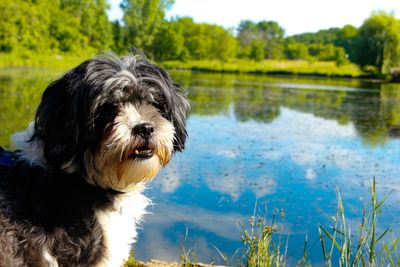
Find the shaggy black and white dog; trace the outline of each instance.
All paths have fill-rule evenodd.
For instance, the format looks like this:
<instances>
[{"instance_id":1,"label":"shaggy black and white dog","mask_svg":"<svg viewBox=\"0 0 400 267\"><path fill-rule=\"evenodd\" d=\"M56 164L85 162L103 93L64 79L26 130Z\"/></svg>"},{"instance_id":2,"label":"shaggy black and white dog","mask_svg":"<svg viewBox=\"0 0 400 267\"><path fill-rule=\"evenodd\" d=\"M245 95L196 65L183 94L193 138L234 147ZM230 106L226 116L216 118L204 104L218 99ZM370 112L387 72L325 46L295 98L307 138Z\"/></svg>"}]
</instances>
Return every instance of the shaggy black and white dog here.
<instances>
[{"instance_id":1,"label":"shaggy black and white dog","mask_svg":"<svg viewBox=\"0 0 400 267\"><path fill-rule=\"evenodd\" d=\"M25 132L18 133L13 137L17 152L0 151L0 266L120 266L128 256L130 247L136 236L136 226L150 201L142 194L145 182L151 180L163 166L169 162L173 152L183 150L187 133L185 127L189 105L179 86L173 83L164 70L139 56L129 56L122 58L109 55L85 61L48 86L44 92L34 120Z\"/></svg>"}]
</instances>

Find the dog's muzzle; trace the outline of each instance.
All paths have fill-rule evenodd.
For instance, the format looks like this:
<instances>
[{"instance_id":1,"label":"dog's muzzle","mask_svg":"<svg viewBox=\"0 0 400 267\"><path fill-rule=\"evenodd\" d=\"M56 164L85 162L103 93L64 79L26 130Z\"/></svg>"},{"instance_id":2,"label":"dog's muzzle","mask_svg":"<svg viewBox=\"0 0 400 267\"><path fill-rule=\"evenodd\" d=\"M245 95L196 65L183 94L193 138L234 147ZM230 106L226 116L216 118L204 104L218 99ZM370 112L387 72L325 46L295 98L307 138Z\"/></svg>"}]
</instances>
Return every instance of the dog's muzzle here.
<instances>
[{"instance_id":1,"label":"dog's muzzle","mask_svg":"<svg viewBox=\"0 0 400 267\"><path fill-rule=\"evenodd\" d=\"M138 159L138 160L151 158L153 156L155 147L153 143L151 142L151 138L154 132L154 127L149 123L141 123L132 128L132 133L133 135L138 136L142 139L143 139L143 144L137 147L130 153L129 158L134 159Z\"/></svg>"}]
</instances>

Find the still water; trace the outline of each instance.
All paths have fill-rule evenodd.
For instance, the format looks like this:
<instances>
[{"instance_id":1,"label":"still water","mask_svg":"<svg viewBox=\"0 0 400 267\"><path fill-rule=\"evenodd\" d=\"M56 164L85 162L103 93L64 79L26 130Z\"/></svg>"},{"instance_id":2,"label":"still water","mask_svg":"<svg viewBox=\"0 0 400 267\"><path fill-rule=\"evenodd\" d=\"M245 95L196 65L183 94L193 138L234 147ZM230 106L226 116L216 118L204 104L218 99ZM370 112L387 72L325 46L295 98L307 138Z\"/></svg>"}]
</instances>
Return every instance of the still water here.
<instances>
[{"instance_id":1,"label":"still water","mask_svg":"<svg viewBox=\"0 0 400 267\"><path fill-rule=\"evenodd\" d=\"M222 262L218 250L230 256L241 246L239 221L246 224L256 209L271 218L274 210L284 210L285 216L279 222L281 239L288 243L288 254L294 263L301 257L306 236L310 246L315 243L310 252L310 259L316 265L322 262L322 255L318 240L318 225L331 226L336 212L336 187L340 190L350 225L357 231L363 209L370 200L369 185L374 175L377 180L378 196L389 195L379 220L379 232L390 226L394 235L398 237L400 230L400 84L382 84L351 80L317 79L173 72L171 76L187 89L192 108L192 113L188 122L189 137L186 150L175 158L150 185L147 194L153 201L142 227L135 249L136 257L143 260L154 258L178 261L182 246L195 252L199 261L208 262ZM63 72L43 69L1 69L0 74L0 145L10 147L9 137L13 132L23 129L31 120L45 86Z\"/></svg>"}]
</instances>

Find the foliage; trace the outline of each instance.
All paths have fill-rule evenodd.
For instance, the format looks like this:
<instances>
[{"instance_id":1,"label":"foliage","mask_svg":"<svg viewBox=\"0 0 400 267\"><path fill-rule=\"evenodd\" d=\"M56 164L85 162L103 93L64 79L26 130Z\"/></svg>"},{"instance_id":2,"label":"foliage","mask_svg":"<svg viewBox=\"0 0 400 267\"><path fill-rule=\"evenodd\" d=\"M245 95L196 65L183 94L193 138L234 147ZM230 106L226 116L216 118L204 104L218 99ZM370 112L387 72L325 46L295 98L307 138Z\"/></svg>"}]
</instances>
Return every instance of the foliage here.
<instances>
[{"instance_id":1,"label":"foliage","mask_svg":"<svg viewBox=\"0 0 400 267\"><path fill-rule=\"evenodd\" d=\"M267 224L266 217L253 215L249 220L249 230L241 221L240 223L243 233L241 237L245 251L246 262L244 266L251 267L256 267L261 266L266 267L277 266L285 266L287 257L286 252L282 254L281 251L281 247L280 238L277 243L273 238L278 230L276 222L277 212L276 210L273 215L271 223ZM279 217L283 218L285 212L281 211Z\"/></svg>"},{"instance_id":2,"label":"foliage","mask_svg":"<svg viewBox=\"0 0 400 267\"><path fill-rule=\"evenodd\" d=\"M378 216L381 210L384 201L378 201L376 194L376 182L374 178L371 184L371 202L370 211L363 210L363 215L359 227L359 232L355 236L352 231L351 227L347 225L345 211L339 190L337 190L338 207L334 225L331 231L320 225L319 229L322 251L325 262L325 266L343 266L347 267L360 266L398 266L400 263L400 256L398 253L400 238L395 238L388 241L386 237L389 232L390 228L385 229L382 233L378 234ZM337 264L332 258L333 253L336 249L339 253L339 258ZM327 246L327 241L330 241L330 247Z\"/></svg>"},{"instance_id":3,"label":"foliage","mask_svg":"<svg viewBox=\"0 0 400 267\"><path fill-rule=\"evenodd\" d=\"M30 1L16 0L5 0L0 2L0 7L2 20L0 22L0 52L11 52L24 55L28 54L37 53L43 54L48 53L75 53L96 51L110 48L111 40L111 31L110 24L106 15L106 11L107 5L105 0L82 0L78 1L68 0L51 1L45 0Z\"/></svg>"},{"instance_id":4,"label":"foliage","mask_svg":"<svg viewBox=\"0 0 400 267\"><path fill-rule=\"evenodd\" d=\"M153 53L156 60L182 60L184 61L190 59L214 59L227 60L235 57L237 44L235 39L230 32L219 26L207 24L197 24L190 18L180 18L164 23L162 28L156 36L154 44L152 48Z\"/></svg>"},{"instance_id":5,"label":"foliage","mask_svg":"<svg viewBox=\"0 0 400 267\"><path fill-rule=\"evenodd\" d=\"M241 57L248 58L256 60L269 59L275 59L282 58L283 50L283 45L284 29L280 27L278 23L274 21L261 21L257 23L247 20L240 22L238 29L238 41L240 45L241 49Z\"/></svg>"},{"instance_id":6,"label":"foliage","mask_svg":"<svg viewBox=\"0 0 400 267\"><path fill-rule=\"evenodd\" d=\"M290 58L300 58L309 60L305 51L306 46L309 51L309 56L313 56L309 49L314 49L316 45L325 50L323 57L317 57L318 61L326 57L326 52L328 52L330 60L335 59L340 65L347 61L346 59L358 64L365 69L377 73L386 75L390 73L391 69L400 66L400 21L394 17L394 15L382 12L374 12L364 22L360 28L358 29L351 25L347 25L342 28L331 28L327 30L322 30L315 33L305 33L286 38L286 55ZM342 52L337 48L343 48ZM372 66L373 68L367 67Z\"/></svg>"},{"instance_id":7,"label":"foliage","mask_svg":"<svg viewBox=\"0 0 400 267\"><path fill-rule=\"evenodd\" d=\"M391 68L400 66L400 21L398 20L392 15L385 13L379 12L373 14L364 22L359 31L358 42L358 49L360 52L356 61L358 63L362 66L371 65L376 67L379 73L388 74Z\"/></svg>"},{"instance_id":8,"label":"foliage","mask_svg":"<svg viewBox=\"0 0 400 267\"><path fill-rule=\"evenodd\" d=\"M378 217L384 202L377 199L376 190L376 182L374 178L371 184L371 203L369 213L364 209L359 229L359 233L355 235L352 231L351 227L347 225L344 207L339 190L337 193L337 199L338 203L337 214L334 218L335 226L330 230L320 224L319 228L319 234L323 256L325 261L325 266L343 266L347 267L362 266L398 266L400 263L400 256L398 252L400 247L400 238L388 238L389 227L378 234ZM250 229L246 229L242 223L242 240L244 245L246 260L245 266L249 267L258 266L285 266L287 259L287 245L282 255L282 248L280 245L280 238L276 243L276 227L275 220L277 213L275 211L271 223L267 224L264 216L258 217L253 215L250 219ZM307 248L307 239L306 241L303 256L298 262L297 266L305 265L310 266L312 265L307 258L309 252ZM336 249L339 252L337 257L333 255Z\"/></svg>"},{"instance_id":9,"label":"foliage","mask_svg":"<svg viewBox=\"0 0 400 267\"><path fill-rule=\"evenodd\" d=\"M135 47L144 50L150 48L158 31L159 31L165 16L165 10L171 6L175 2L172 0L122 0L121 7L124 13L123 20L126 26L126 44L132 47Z\"/></svg>"},{"instance_id":10,"label":"foliage","mask_svg":"<svg viewBox=\"0 0 400 267\"><path fill-rule=\"evenodd\" d=\"M125 38L126 40L125 30L124 26L117 20L117 21L112 22L112 34L113 40L111 49L118 54L122 54L127 52L125 45Z\"/></svg>"},{"instance_id":11,"label":"foliage","mask_svg":"<svg viewBox=\"0 0 400 267\"><path fill-rule=\"evenodd\" d=\"M261 63L265 60L304 60L309 62L326 61L334 62L339 66L346 66L349 62L359 64L367 74L378 76L393 73L400 65L400 21L391 14L381 12L373 13L359 29L348 24L342 28L331 28L312 33L304 33L288 37L284 36L284 28L274 21L255 21L247 20L241 21L236 30L236 36L233 29L225 29L221 26L204 23L197 23L188 17L165 19L165 12L174 4L174 0L121 0L123 15L122 21L109 22L106 13L108 0L2 0L0 4L0 53L9 53L19 62L10 62L13 66L28 61L23 59L43 55L69 55L92 56L101 51L110 49L120 55L135 50L143 51L150 58L157 61L169 61L174 60L185 62L192 60L217 60L229 64L232 60L239 59L256 61ZM302 70L287 73L307 73L324 74L326 71Z\"/></svg>"},{"instance_id":12,"label":"foliage","mask_svg":"<svg viewBox=\"0 0 400 267\"><path fill-rule=\"evenodd\" d=\"M135 259L135 255L134 250L131 250L130 254L128 259L124 262L123 267L139 267L142 265Z\"/></svg>"},{"instance_id":13,"label":"foliage","mask_svg":"<svg viewBox=\"0 0 400 267\"><path fill-rule=\"evenodd\" d=\"M161 63L165 68L172 69L217 72L240 73L274 74L284 74L307 75L322 76L345 77L358 77L362 76L362 73L356 64L347 64L339 65L335 62L310 62L303 60L264 60L259 62L251 60L239 59L227 61L211 60L193 60L188 62L174 61L166 61Z\"/></svg>"}]
</instances>

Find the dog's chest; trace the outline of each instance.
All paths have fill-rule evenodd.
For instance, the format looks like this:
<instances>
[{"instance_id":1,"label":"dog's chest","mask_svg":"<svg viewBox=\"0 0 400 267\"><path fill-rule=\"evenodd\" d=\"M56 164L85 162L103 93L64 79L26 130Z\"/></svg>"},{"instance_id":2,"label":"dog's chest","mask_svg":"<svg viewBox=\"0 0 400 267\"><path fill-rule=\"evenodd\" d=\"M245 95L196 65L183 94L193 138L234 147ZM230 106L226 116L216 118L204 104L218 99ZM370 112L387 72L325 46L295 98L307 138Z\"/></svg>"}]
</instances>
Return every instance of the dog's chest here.
<instances>
[{"instance_id":1,"label":"dog's chest","mask_svg":"<svg viewBox=\"0 0 400 267\"><path fill-rule=\"evenodd\" d=\"M100 265L103 266L121 266L126 259L128 258L132 243L134 242L137 234L136 228L142 217L145 213L145 207L149 204L149 200L140 192L130 192L119 197L116 202L113 210L95 212L103 231L104 240L106 248L106 257Z\"/></svg>"}]
</instances>

